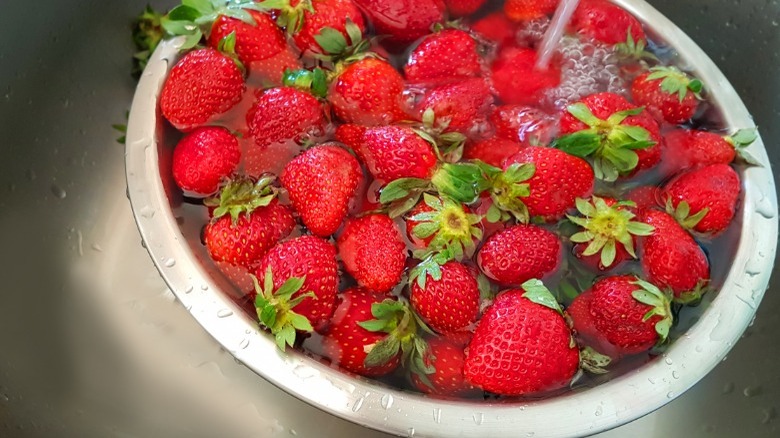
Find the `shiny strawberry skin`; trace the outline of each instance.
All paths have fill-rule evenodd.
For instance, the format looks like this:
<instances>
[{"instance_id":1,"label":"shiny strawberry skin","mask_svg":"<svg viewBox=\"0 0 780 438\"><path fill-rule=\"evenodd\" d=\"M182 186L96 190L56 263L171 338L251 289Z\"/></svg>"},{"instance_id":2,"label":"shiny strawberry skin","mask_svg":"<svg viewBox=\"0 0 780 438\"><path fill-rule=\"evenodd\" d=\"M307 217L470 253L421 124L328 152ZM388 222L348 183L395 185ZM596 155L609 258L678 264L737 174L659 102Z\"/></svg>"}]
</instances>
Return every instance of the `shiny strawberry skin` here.
<instances>
[{"instance_id":1,"label":"shiny strawberry skin","mask_svg":"<svg viewBox=\"0 0 780 438\"><path fill-rule=\"evenodd\" d=\"M382 302L390 296L374 292L364 288L352 288L343 293L322 341L324 354L344 369L365 376L380 376L390 373L400 365L400 354L392 358L385 364L373 367L367 367L363 364L367 356L366 347L373 345L385 338L388 334L381 332L371 332L359 326L358 323L375 319L371 310L373 304Z\"/></svg>"},{"instance_id":2,"label":"shiny strawberry skin","mask_svg":"<svg viewBox=\"0 0 780 438\"><path fill-rule=\"evenodd\" d=\"M299 213L304 224L315 235L325 237L335 233L340 227L346 217L350 205L363 179L363 174L357 159L344 149L334 144L324 144L307 150L287 164L280 178L283 187L287 190L293 207Z\"/></svg>"},{"instance_id":3,"label":"shiny strawberry skin","mask_svg":"<svg viewBox=\"0 0 780 438\"><path fill-rule=\"evenodd\" d=\"M613 45L626 41L629 29L634 41L647 40L642 25L635 17L620 7L606 0L582 0L572 16L571 26L576 32L595 39L604 43Z\"/></svg>"},{"instance_id":4,"label":"shiny strawberry skin","mask_svg":"<svg viewBox=\"0 0 780 438\"><path fill-rule=\"evenodd\" d=\"M695 289L699 283L709 280L709 263L704 252L688 232L679 225L673 217L663 211L655 210L647 210L644 215L642 221L654 227L655 231L652 235L641 239L639 256L642 268L647 280L663 289L670 288L674 293L675 297L680 298L684 293Z\"/></svg>"},{"instance_id":5,"label":"shiny strawberry skin","mask_svg":"<svg viewBox=\"0 0 780 438\"><path fill-rule=\"evenodd\" d=\"M498 58L491 67L493 85L498 96L504 104L521 104L530 105L537 104L542 98L545 91L559 85L561 78L560 68L552 64L546 70L537 70L535 66L538 54L533 49L518 47L508 47L501 50Z\"/></svg>"},{"instance_id":6,"label":"shiny strawberry skin","mask_svg":"<svg viewBox=\"0 0 780 438\"><path fill-rule=\"evenodd\" d=\"M245 89L244 77L240 69L233 60L213 49L202 49L192 51L183 56L172 69L163 87L160 99L160 105L163 116L176 128L183 131L189 131L196 127L204 125L217 116L227 111L239 102Z\"/></svg>"},{"instance_id":7,"label":"shiny strawberry skin","mask_svg":"<svg viewBox=\"0 0 780 438\"><path fill-rule=\"evenodd\" d=\"M356 4L362 8L366 15L373 23L377 35L388 35L387 39L382 43L392 49L400 49L429 33L432 25L443 22L446 10L443 0L353 0Z\"/></svg>"},{"instance_id":8,"label":"shiny strawberry skin","mask_svg":"<svg viewBox=\"0 0 780 438\"><path fill-rule=\"evenodd\" d=\"M331 85L328 97L338 118L347 123L354 123L367 126L385 125L408 118L401 106L404 81L400 74L389 64L382 60L371 58L365 58L346 67Z\"/></svg>"},{"instance_id":9,"label":"shiny strawberry skin","mask_svg":"<svg viewBox=\"0 0 780 438\"><path fill-rule=\"evenodd\" d=\"M426 376L430 382L431 386L424 383L417 374L412 374L412 382L417 389L424 393L442 396L462 396L475 391L475 387L465 380L463 373L465 358L464 346L459 342L448 337L436 337L428 340L428 354L426 362L427 365L434 367L435 372Z\"/></svg>"},{"instance_id":10,"label":"shiny strawberry skin","mask_svg":"<svg viewBox=\"0 0 780 438\"><path fill-rule=\"evenodd\" d=\"M548 15L552 15L558 5L559 0L507 0L504 5L504 10L507 17L515 21L527 21L543 17Z\"/></svg>"},{"instance_id":11,"label":"shiny strawberry skin","mask_svg":"<svg viewBox=\"0 0 780 438\"><path fill-rule=\"evenodd\" d=\"M590 196L593 190L595 179L593 171L589 164L584 160L553 148L531 146L525 148L505 161L504 170L516 163L533 163L536 167L536 171L528 183L530 187L530 196L521 199L528 208L530 216L540 216L548 220L555 220L561 218L566 211L574 207L576 198L586 198Z\"/></svg>"},{"instance_id":12,"label":"shiny strawberry skin","mask_svg":"<svg viewBox=\"0 0 780 438\"><path fill-rule=\"evenodd\" d=\"M408 126L386 126L361 129L352 125L342 125L337 129L336 138L354 150L374 177L383 182L388 183L400 178L429 178L437 164L437 159L430 143L424 140Z\"/></svg>"},{"instance_id":13,"label":"shiny strawberry skin","mask_svg":"<svg viewBox=\"0 0 780 438\"><path fill-rule=\"evenodd\" d=\"M455 261L451 261L441 266L441 280L435 280L429 274L426 279L425 288L421 288L417 281L413 282L411 288L411 302L414 309L433 331L444 334L461 331L475 322L479 313L480 293L476 279L464 265Z\"/></svg>"},{"instance_id":14,"label":"shiny strawberry skin","mask_svg":"<svg viewBox=\"0 0 780 438\"><path fill-rule=\"evenodd\" d=\"M311 323L315 330L321 331L330 319L336 307L336 298L338 287L338 267L336 259L336 250L333 245L324 239L313 236L302 236L277 244L264 257L261 264L255 269L255 274L262 286L267 270L271 269L275 289L280 288L290 277L306 277L301 289L293 297L310 292L314 293L316 297L305 298L301 303L294 307L295 312L306 317Z\"/></svg>"},{"instance_id":15,"label":"shiny strawberry skin","mask_svg":"<svg viewBox=\"0 0 780 438\"><path fill-rule=\"evenodd\" d=\"M501 168L503 164L504 160L518 153L523 147L522 145L513 141L500 138L494 138L486 140L476 141L466 143L463 154L463 159L468 160L479 160L496 167Z\"/></svg>"},{"instance_id":16,"label":"shiny strawberry skin","mask_svg":"<svg viewBox=\"0 0 780 438\"><path fill-rule=\"evenodd\" d=\"M501 395L516 396L554 390L568 385L578 369L579 361L578 349L572 345L571 332L563 317L553 309L532 302L523 296L524 292L519 290L509 290L499 294L480 320L467 350L464 372L467 381L487 391Z\"/></svg>"},{"instance_id":17,"label":"shiny strawberry skin","mask_svg":"<svg viewBox=\"0 0 780 438\"><path fill-rule=\"evenodd\" d=\"M482 71L482 63L477 43L469 33L458 29L447 29L425 37L410 55L407 63L404 68L406 79L410 82L421 82L436 79L449 79L479 77Z\"/></svg>"},{"instance_id":18,"label":"shiny strawberry skin","mask_svg":"<svg viewBox=\"0 0 780 438\"><path fill-rule=\"evenodd\" d=\"M422 113L429 108L433 109L438 124L440 120L448 120L446 132L458 132L468 136L478 133L479 128L487 119L494 101L487 83L482 78L472 78L474 79L459 80L433 87L427 91L417 109L418 116L422 118Z\"/></svg>"},{"instance_id":19,"label":"shiny strawberry skin","mask_svg":"<svg viewBox=\"0 0 780 438\"><path fill-rule=\"evenodd\" d=\"M633 201L636 205L634 208L635 212L641 214L642 211L663 206L661 200L662 194L661 189L655 186L640 186L630 191L625 197L627 201Z\"/></svg>"},{"instance_id":20,"label":"shiny strawberry skin","mask_svg":"<svg viewBox=\"0 0 780 438\"><path fill-rule=\"evenodd\" d=\"M262 257L280 240L288 236L295 227L295 222L289 207L279 204L275 199L270 205L256 209L248 216L242 214L234 225L230 216L224 216L207 225L204 232L204 241L210 256L215 261L243 267L249 269L253 268L260 262Z\"/></svg>"},{"instance_id":21,"label":"shiny strawberry skin","mask_svg":"<svg viewBox=\"0 0 780 438\"><path fill-rule=\"evenodd\" d=\"M443 0L449 12L450 16L455 17L461 17L471 15L480 9L486 2L486 0Z\"/></svg>"},{"instance_id":22,"label":"shiny strawberry skin","mask_svg":"<svg viewBox=\"0 0 780 438\"><path fill-rule=\"evenodd\" d=\"M656 115L658 119L663 120L671 124L681 124L691 119L694 115L698 107L698 100L692 91L688 90L681 101L676 93L671 94L661 89L661 85L662 79L646 79L651 72L646 72L635 79L631 88L631 93L634 101L639 105L645 106L652 113Z\"/></svg>"},{"instance_id":23,"label":"shiny strawberry skin","mask_svg":"<svg viewBox=\"0 0 780 438\"><path fill-rule=\"evenodd\" d=\"M174 150L172 168L173 177L178 186L187 193L203 196L210 195L217 191L221 182L233 173L237 168L241 155L238 140L226 129L222 127L210 126L195 129L179 142Z\"/></svg>"},{"instance_id":24,"label":"shiny strawberry skin","mask_svg":"<svg viewBox=\"0 0 780 438\"><path fill-rule=\"evenodd\" d=\"M562 249L562 243L557 235L543 228L533 225L521 225L510 227L494 234L486 240L477 255L477 262L481 270L486 276L503 285L519 285L532 278L541 279L557 270L560 264Z\"/></svg>"},{"instance_id":25,"label":"shiny strawberry skin","mask_svg":"<svg viewBox=\"0 0 780 438\"><path fill-rule=\"evenodd\" d=\"M303 52L309 51L321 54L322 50L314 38L326 27L338 30L349 42L349 36L346 31L347 18L356 24L363 34L367 32L364 18L360 11L352 0L314 0L312 4L314 12L305 11L303 25L299 32L294 35L294 41L297 47ZM294 0L290 2L294 6L298 4L300 0Z\"/></svg>"},{"instance_id":26,"label":"shiny strawberry skin","mask_svg":"<svg viewBox=\"0 0 780 438\"><path fill-rule=\"evenodd\" d=\"M688 203L692 216L705 208L710 209L702 220L694 226L694 230L701 233L716 235L726 230L732 221L736 211L736 205L741 191L739 175L727 164L716 164L688 171L678 176L667 184L664 189L663 199L669 198L675 208L683 201Z\"/></svg>"},{"instance_id":27,"label":"shiny strawberry skin","mask_svg":"<svg viewBox=\"0 0 780 438\"><path fill-rule=\"evenodd\" d=\"M704 131L693 129L675 129L665 134L664 161L662 165L666 174L673 174L684 169L714 164L730 164L736 157L735 147L727 141L723 136L713 132Z\"/></svg>"},{"instance_id":28,"label":"shiny strawberry skin","mask_svg":"<svg viewBox=\"0 0 780 438\"><path fill-rule=\"evenodd\" d=\"M251 136L258 147L265 148L271 144L290 141L302 144L308 139L320 137L324 135L327 122L320 102L310 94L291 87L277 87L258 92L256 101L247 114L247 125Z\"/></svg>"},{"instance_id":29,"label":"shiny strawberry skin","mask_svg":"<svg viewBox=\"0 0 780 438\"><path fill-rule=\"evenodd\" d=\"M557 124L552 116L539 109L530 106L520 105L501 105L496 108L490 119L495 128L497 137L517 142L527 146L534 145L546 145L551 142L557 130Z\"/></svg>"},{"instance_id":30,"label":"shiny strawberry skin","mask_svg":"<svg viewBox=\"0 0 780 438\"><path fill-rule=\"evenodd\" d=\"M515 42L516 24L507 19L506 15L501 12L495 12L484 17L476 21L470 26L472 31L475 32L485 39L496 44L499 48L506 45L510 45Z\"/></svg>"},{"instance_id":31,"label":"shiny strawberry skin","mask_svg":"<svg viewBox=\"0 0 780 438\"><path fill-rule=\"evenodd\" d=\"M357 218L349 219L337 241L339 253L344 263L346 270L360 285L379 292L386 292L395 287L400 281L405 268L407 254L401 233L394 221L384 214L374 214Z\"/></svg>"}]
</instances>

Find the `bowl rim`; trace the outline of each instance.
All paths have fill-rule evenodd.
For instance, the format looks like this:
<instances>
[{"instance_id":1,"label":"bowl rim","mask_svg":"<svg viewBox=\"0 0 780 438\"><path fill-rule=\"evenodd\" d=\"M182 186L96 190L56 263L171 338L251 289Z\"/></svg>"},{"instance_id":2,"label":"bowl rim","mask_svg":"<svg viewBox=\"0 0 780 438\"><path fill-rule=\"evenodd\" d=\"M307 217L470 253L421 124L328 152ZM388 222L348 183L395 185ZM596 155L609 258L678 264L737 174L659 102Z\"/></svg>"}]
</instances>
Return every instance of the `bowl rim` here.
<instances>
[{"instance_id":1,"label":"bowl rim","mask_svg":"<svg viewBox=\"0 0 780 438\"><path fill-rule=\"evenodd\" d=\"M136 223L154 263L167 285L198 323L239 361L276 386L307 403L336 416L376 430L399 435L454 437L475 435L568 437L594 434L629 422L660 408L695 384L719 363L749 325L769 283L775 257L778 230L776 190L767 153L760 137L747 150L762 166L745 169L743 181L742 230L734 261L722 288L696 324L670 346L662 358L594 387L544 400L507 403L442 400L398 390L364 378L353 377L296 351L278 352L274 342L228 296L187 245L174 216L159 170L158 141L161 131L157 101L164 81L181 44L182 38L164 41L152 56L138 84L128 122L126 154L127 193ZM754 126L753 120L737 93L711 59L679 28L643 0L612 0L636 16L665 41L674 41L676 50L708 88L712 102L724 110L724 124L732 129Z\"/></svg>"}]
</instances>

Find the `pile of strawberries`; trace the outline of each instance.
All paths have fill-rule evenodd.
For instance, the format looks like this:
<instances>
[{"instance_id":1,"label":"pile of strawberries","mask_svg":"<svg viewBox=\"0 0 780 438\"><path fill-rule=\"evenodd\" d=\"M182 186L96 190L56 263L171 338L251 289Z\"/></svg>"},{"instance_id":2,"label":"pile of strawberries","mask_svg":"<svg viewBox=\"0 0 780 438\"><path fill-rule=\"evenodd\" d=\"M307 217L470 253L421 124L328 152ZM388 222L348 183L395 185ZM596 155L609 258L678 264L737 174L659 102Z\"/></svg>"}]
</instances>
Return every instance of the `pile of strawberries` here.
<instances>
[{"instance_id":1,"label":"pile of strawberries","mask_svg":"<svg viewBox=\"0 0 780 438\"><path fill-rule=\"evenodd\" d=\"M287 345L308 349L356 375L401 377L421 391L441 396L536 395L566 387L585 371L603 374L626 356L657 353L667 341L676 313L712 289L707 246L731 226L740 196L740 179L734 164L756 133L747 129L728 136L708 128L706 90L698 79L655 57L639 20L607 0L582 0L567 29L567 40L608 51L614 62L608 66L626 85L621 93L602 91L574 97L563 105L549 97L573 69L560 53L546 66L536 66L540 39L523 30L546 27L559 0L507 0L503 5L485 0L190 0L171 10L162 23L168 34L184 36L184 51L164 84L160 100L161 114L183 134L173 153L172 175L187 198L209 212L202 239L211 257L245 294L244 301L283 351Z\"/></svg>"}]
</instances>

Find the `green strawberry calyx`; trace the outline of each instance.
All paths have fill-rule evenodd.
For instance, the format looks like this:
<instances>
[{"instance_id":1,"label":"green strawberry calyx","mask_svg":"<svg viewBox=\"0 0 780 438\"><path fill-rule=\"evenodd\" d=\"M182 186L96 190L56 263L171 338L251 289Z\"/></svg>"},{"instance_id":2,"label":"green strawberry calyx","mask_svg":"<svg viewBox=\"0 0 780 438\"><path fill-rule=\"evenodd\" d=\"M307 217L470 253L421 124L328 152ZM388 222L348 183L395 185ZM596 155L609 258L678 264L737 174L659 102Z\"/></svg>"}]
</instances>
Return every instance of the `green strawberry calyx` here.
<instances>
[{"instance_id":1,"label":"green strawberry calyx","mask_svg":"<svg viewBox=\"0 0 780 438\"><path fill-rule=\"evenodd\" d=\"M711 280L707 279L702 279L697 282L695 287L691 290L682 292L674 296L673 301L678 304L685 305L693 305L699 302L704 294L710 290L709 284Z\"/></svg>"},{"instance_id":2,"label":"green strawberry calyx","mask_svg":"<svg viewBox=\"0 0 780 438\"><path fill-rule=\"evenodd\" d=\"M256 292L255 305L260 324L264 327L268 328L275 337L276 345L281 351L285 351L286 346L294 346L297 331L312 332L313 328L309 320L304 316L294 312L293 308L307 298L316 299L316 295L312 292L300 293L306 277L293 277L288 279L275 292L271 268L269 266L264 276L264 283L262 287L256 277L252 276ZM294 293L298 295L293 298Z\"/></svg>"},{"instance_id":3,"label":"green strawberry calyx","mask_svg":"<svg viewBox=\"0 0 780 438\"><path fill-rule=\"evenodd\" d=\"M416 283L421 289L425 290L428 277L430 276L434 281L440 281L442 277L441 267L448 262L452 260L462 260L464 254L460 253L460 258L447 249L437 250L427 249L414 251L413 255L415 259L422 260L409 273L409 280L410 284Z\"/></svg>"},{"instance_id":4,"label":"green strawberry calyx","mask_svg":"<svg viewBox=\"0 0 780 438\"><path fill-rule=\"evenodd\" d=\"M251 25L257 25L248 10L253 10L262 12L266 10L253 0L182 0L182 4L173 8L161 20L161 25L169 36L186 36L180 50L188 50L196 46L204 36L208 36L212 25L217 18L222 15L237 19Z\"/></svg>"},{"instance_id":5,"label":"green strawberry calyx","mask_svg":"<svg viewBox=\"0 0 780 438\"><path fill-rule=\"evenodd\" d=\"M658 336L657 347L664 343L668 340L669 331L673 322L673 316L671 308L671 294L662 292L659 288L652 284L638 278L632 283L640 288L632 292L633 299L652 308L643 316L643 321L647 321L656 316L661 317L655 324L655 330Z\"/></svg>"},{"instance_id":6,"label":"green strawberry calyx","mask_svg":"<svg viewBox=\"0 0 780 438\"><path fill-rule=\"evenodd\" d=\"M536 171L534 163L513 163L505 171L476 159L476 165L480 167L489 183L489 190L491 201L491 205L486 214L486 218L490 223L505 222L514 217L519 223L528 224L530 220L529 210L521 199L530 196L530 186L527 181L532 178Z\"/></svg>"},{"instance_id":7,"label":"green strawberry calyx","mask_svg":"<svg viewBox=\"0 0 780 438\"><path fill-rule=\"evenodd\" d=\"M433 108L427 108L422 115L422 127L413 129L419 136L430 143L436 153L439 160L450 163L456 163L461 160L466 140L466 136L461 133L452 131L447 131L451 122L451 118L447 117L436 117Z\"/></svg>"},{"instance_id":8,"label":"green strawberry calyx","mask_svg":"<svg viewBox=\"0 0 780 438\"><path fill-rule=\"evenodd\" d=\"M245 75L246 73L246 68L240 60L235 50L236 40L236 33L237 32L233 31L221 39L218 44L217 50L232 60Z\"/></svg>"},{"instance_id":9,"label":"green strawberry calyx","mask_svg":"<svg viewBox=\"0 0 780 438\"><path fill-rule=\"evenodd\" d=\"M541 280L537 279L530 279L521 285L521 287L525 292L522 296L532 302L551 309L563 316L563 311L561 307L550 290L545 286Z\"/></svg>"},{"instance_id":10,"label":"green strawberry calyx","mask_svg":"<svg viewBox=\"0 0 780 438\"><path fill-rule=\"evenodd\" d=\"M162 39L165 33L161 23L163 15L147 5L142 14L133 21L133 41L137 51L133 56L134 63L132 73L134 77L138 78L145 67L150 57Z\"/></svg>"},{"instance_id":11,"label":"green strawberry calyx","mask_svg":"<svg viewBox=\"0 0 780 438\"><path fill-rule=\"evenodd\" d=\"M728 136L724 137L725 141L727 142L735 148L737 154L741 161L749 165L756 166L762 166L759 160L754 157L747 151L747 147L754 143L758 138L758 131L756 127L751 128L741 129Z\"/></svg>"},{"instance_id":12,"label":"green strawberry calyx","mask_svg":"<svg viewBox=\"0 0 780 438\"><path fill-rule=\"evenodd\" d=\"M425 193L422 200L432 211L421 212L406 219L419 223L411 230L414 236L421 239L427 239L434 236L427 247L433 250L447 250L457 258L462 258L464 252L472 254L475 247L475 240L482 240L482 229L477 225L483 220L480 216L467 212L463 205L448 198L438 198L430 194Z\"/></svg>"},{"instance_id":13,"label":"green strawberry calyx","mask_svg":"<svg viewBox=\"0 0 780 438\"><path fill-rule=\"evenodd\" d=\"M328 80L326 72L318 67L311 70L305 69L293 70L289 69L285 70L283 78L283 84L309 93L321 99L325 99L328 92Z\"/></svg>"},{"instance_id":14,"label":"green strawberry calyx","mask_svg":"<svg viewBox=\"0 0 780 438\"><path fill-rule=\"evenodd\" d=\"M699 79L693 78L688 75L677 68L673 66L658 66L650 68L650 74L646 77L646 81L661 80L659 86L662 91L671 95L677 95L680 102L684 100L685 96L690 92L699 100L703 99L700 94L703 89L703 84Z\"/></svg>"},{"instance_id":15,"label":"green strawberry calyx","mask_svg":"<svg viewBox=\"0 0 780 438\"><path fill-rule=\"evenodd\" d=\"M243 213L248 217L255 209L268 206L278 196L278 190L273 184L277 178L271 174L264 174L256 182L245 176L238 176L227 182L216 197L205 199L204 204L208 207L214 207L213 220L217 219L229 214L235 224Z\"/></svg>"},{"instance_id":16,"label":"green strawberry calyx","mask_svg":"<svg viewBox=\"0 0 780 438\"><path fill-rule=\"evenodd\" d=\"M667 197L665 205L666 210L685 230L691 230L697 226L711 210L707 207L691 215L690 206L687 201L680 201L675 208L671 197Z\"/></svg>"},{"instance_id":17,"label":"green strawberry calyx","mask_svg":"<svg viewBox=\"0 0 780 438\"><path fill-rule=\"evenodd\" d=\"M436 170L431 179L431 183L441 196L445 196L464 204L471 204L477 201L480 194L490 187L490 181L485 176L480 166L474 163L444 163Z\"/></svg>"},{"instance_id":18,"label":"green strawberry calyx","mask_svg":"<svg viewBox=\"0 0 780 438\"><path fill-rule=\"evenodd\" d=\"M429 180L417 178L400 178L386 185L381 191L379 200L381 204L385 205L388 210L388 215L392 218L396 218L402 216L414 207L418 203L425 192L432 190L432 186Z\"/></svg>"},{"instance_id":19,"label":"green strawberry calyx","mask_svg":"<svg viewBox=\"0 0 780 438\"><path fill-rule=\"evenodd\" d=\"M608 372L607 367L612 363L612 358L599 352L590 346L587 346L580 350L580 368L592 374L604 374Z\"/></svg>"},{"instance_id":20,"label":"green strawberry calyx","mask_svg":"<svg viewBox=\"0 0 780 438\"><path fill-rule=\"evenodd\" d=\"M345 29L347 37L337 29L329 27L323 27L318 34L313 37L322 50L323 53L316 54L315 57L323 61L335 63L340 61L351 62L362 59L371 47L374 40L365 38L360 27L348 17L345 22Z\"/></svg>"},{"instance_id":21,"label":"green strawberry calyx","mask_svg":"<svg viewBox=\"0 0 780 438\"><path fill-rule=\"evenodd\" d=\"M630 25L627 31L626 41L615 45L614 49L618 56L622 59L629 62L650 61L659 62L658 58L651 52L646 49L647 44L646 40L642 39L635 41L633 37Z\"/></svg>"},{"instance_id":22,"label":"green strawberry calyx","mask_svg":"<svg viewBox=\"0 0 780 438\"><path fill-rule=\"evenodd\" d=\"M634 247L634 236L650 236L654 231L655 227L639 221L634 221L636 215L626 208L634 203L627 202L619 202L611 206L602 198L593 195L590 201L580 198L575 200L577 209L582 216L566 215L569 220L583 229L570 237L571 241L575 243L587 243L588 245L583 252L583 256L591 256L600 253L600 262L605 268L609 268L615 260L617 252L617 245L621 244L633 258L637 258Z\"/></svg>"},{"instance_id":23,"label":"green strawberry calyx","mask_svg":"<svg viewBox=\"0 0 780 438\"><path fill-rule=\"evenodd\" d=\"M268 10L276 10L280 11L277 20L277 25L285 29L289 35L295 35L301 30L304 24L306 12L315 13L312 0L300 0L296 6L292 6L290 0L265 0L259 3L259 7Z\"/></svg>"},{"instance_id":24,"label":"green strawberry calyx","mask_svg":"<svg viewBox=\"0 0 780 438\"><path fill-rule=\"evenodd\" d=\"M372 316L376 319L358 322L358 325L368 331L387 333L386 337L378 342L364 347L367 354L363 364L368 368L380 366L397 356L400 351L403 366L415 373L421 375L427 375L436 371L429 363L428 358L429 352L427 343L421 335L421 331L433 333L429 327L420 319L407 303L388 298L382 302L372 304Z\"/></svg>"},{"instance_id":25,"label":"green strawberry calyx","mask_svg":"<svg viewBox=\"0 0 780 438\"><path fill-rule=\"evenodd\" d=\"M634 170L639 162L639 158L635 150L650 148L657 143L651 139L650 133L645 128L622 123L629 117L641 114L645 107L635 108L614 113L605 120L597 118L584 103L578 102L567 107L568 112L589 127L580 131L562 136L553 141L553 146L570 154L583 158L592 156L594 171L596 178L608 182L615 182L619 176L627 174Z\"/></svg>"}]
</instances>

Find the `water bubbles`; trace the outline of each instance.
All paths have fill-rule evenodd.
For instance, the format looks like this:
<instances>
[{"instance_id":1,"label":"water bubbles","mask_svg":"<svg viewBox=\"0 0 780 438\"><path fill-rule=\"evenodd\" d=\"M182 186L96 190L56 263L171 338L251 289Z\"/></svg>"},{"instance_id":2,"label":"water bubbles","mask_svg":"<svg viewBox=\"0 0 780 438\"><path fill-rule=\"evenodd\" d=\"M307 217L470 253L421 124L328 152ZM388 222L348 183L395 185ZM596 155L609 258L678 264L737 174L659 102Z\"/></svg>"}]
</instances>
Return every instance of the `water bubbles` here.
<instances>
[{"instance_id":1,"label":"water bubbles","mask_svg":"<svg viewBox=\"0 0 780 438\"><path fill-rule=\"evenodd\" d=\"M392 395L388 393L383 395L380 400L380 404L383 409L388 410L391 408L394 402L394 399Z\"/></svg>"},{"instance_id":2,"label":"water bubbles","mask_svg":"<svg viewBox=\"0 0 780 438\"><path fill-rule=\"evenodd\" d=\"M217 313L217 317L220 318L225 318L229 317L233 315L233 311L232 311L228 309L220 309Z\"/></svg>"},{"instance_id":3,"label":"water bubbles","mask_svg":"<svg viewBox=\"0 0 780 438\"><path fill-rule=\"evenodd\" d=\"M353 412L357 413L362 407L364 402L364 398L362 397L361 397L357 399L352 407L352 412Z\"/></svg>"}]
</instances>

